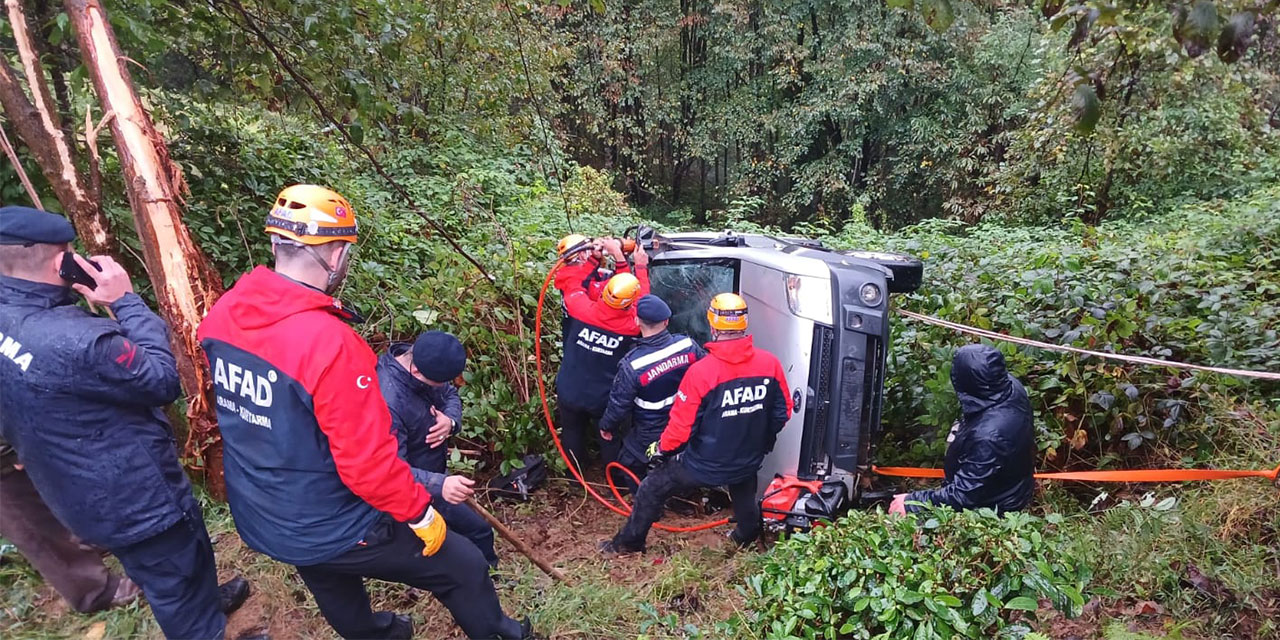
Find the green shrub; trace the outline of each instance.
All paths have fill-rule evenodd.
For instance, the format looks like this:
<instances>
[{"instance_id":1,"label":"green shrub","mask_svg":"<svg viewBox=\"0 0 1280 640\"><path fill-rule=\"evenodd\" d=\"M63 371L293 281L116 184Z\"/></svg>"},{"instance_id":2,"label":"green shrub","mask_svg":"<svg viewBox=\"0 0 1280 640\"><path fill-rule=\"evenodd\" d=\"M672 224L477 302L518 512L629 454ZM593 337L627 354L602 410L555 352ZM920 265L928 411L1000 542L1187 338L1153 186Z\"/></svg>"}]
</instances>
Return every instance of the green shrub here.
<instances>
[{"instance_id":1,"label":"green shrub","mask_svg":"<svg viewBox=\"0 0 1280 640\"><path fill-rule=\"evenodd\" d=\"M958 512L941 508L922 512L915 518L890 517L881 512L852 512L833 525L787 538L761 559L758 571L747 578L744 590L751 613L737 621L772 639L903 638L988 638L1001 633L1026 633L1021 620L1033 618L1042 598L1067 615L1078 615L1084 603L1082 593L1091 572L1080 558L1071 554L1056 515L1043 519L1027 514L997 515L989 510Z\"/></svg>"},{"instance_id":2,"label":"green shrub","mask_svg":"<svg viewBox=\"0 0 1280 640\"><path fill-rule=\"evenodd\" d=\"M895 302L914 311L973 326L1058 344L1200 364L1270 371L1280 369L1280 190L1272 187L1229 201L1212 201L1180 207L1149 220L1120 221L1093 227L1032 228L993 224L970 226L937 220L887 237L859 224L823 238L832 246L891 249L925 258L923 288ZM1012 372L1028 384L1045 461L1054 465L1164 464L1208 460L1216 450L1214 427L1203 422L1207 392L1225 390L1252 398L1275 397L1276 384L1090 358L1001 343ZM892 330L884 418L889 440L880 449L880 462L940 460L944 438L921 439L921 432L943 433L959 412L948 380L952 350L974 338L910 320L896 319Z\"/></svg>"}]
</instances>

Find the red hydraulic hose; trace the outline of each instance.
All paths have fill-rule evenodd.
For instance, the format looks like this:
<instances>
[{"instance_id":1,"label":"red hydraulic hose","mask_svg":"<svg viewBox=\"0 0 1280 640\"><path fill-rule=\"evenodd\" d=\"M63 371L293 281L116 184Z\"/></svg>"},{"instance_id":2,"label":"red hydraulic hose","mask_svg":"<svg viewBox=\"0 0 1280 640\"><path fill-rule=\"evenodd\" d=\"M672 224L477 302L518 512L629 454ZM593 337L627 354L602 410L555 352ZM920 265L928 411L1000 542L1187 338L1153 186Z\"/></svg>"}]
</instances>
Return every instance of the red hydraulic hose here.
<instances>
[{"instance_id":1,"label":"red hydraulic hose","mask_svg":"<svg viewBox=\"0 0 1280 640\"><path fill-rule=\"evenodd\" d=\"M623 499L609 471L615 468L629 475L638 482L638 478L629 469L615 462L610 462L605 471L606 480L613 494L622 506L618 506L610 502L585 481L581 473L569 459L556 430L549 407L543 374L541 341L544 304L547 291L553 281L555 273L563 263L564 258L560 258L549 271L540 291L535 318L535 361L538 388L542 407L547 426L558 450L573 475L590 495L607 508L624 517L630 515L631 509ZM691 532L709 529L730 523L728 517L695 526L678 527L657 523L655 528L671 532Z\"/></svg>"}]
</instances>

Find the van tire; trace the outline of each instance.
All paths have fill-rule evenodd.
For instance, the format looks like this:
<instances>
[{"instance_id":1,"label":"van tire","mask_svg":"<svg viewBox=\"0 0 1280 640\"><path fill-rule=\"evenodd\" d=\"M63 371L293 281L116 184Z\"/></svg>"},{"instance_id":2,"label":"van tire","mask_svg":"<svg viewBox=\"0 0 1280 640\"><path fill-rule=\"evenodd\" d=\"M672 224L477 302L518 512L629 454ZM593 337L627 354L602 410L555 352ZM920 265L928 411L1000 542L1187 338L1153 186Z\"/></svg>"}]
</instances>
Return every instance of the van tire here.
<instances>
[{"instance_id":1,"label":"van tire","mask_svg":"<svg viewBox=\"0 0 1280 640\"><path fill-rule=\"evenodd\" d=\"M922 260L909 255L887 252L856 250L840 251L840 254L876 263L890 270L893 274L893 279L888 283L889 293L910 293L916 291L922 285L923 265Z\"/></svg>"}]
</instances>

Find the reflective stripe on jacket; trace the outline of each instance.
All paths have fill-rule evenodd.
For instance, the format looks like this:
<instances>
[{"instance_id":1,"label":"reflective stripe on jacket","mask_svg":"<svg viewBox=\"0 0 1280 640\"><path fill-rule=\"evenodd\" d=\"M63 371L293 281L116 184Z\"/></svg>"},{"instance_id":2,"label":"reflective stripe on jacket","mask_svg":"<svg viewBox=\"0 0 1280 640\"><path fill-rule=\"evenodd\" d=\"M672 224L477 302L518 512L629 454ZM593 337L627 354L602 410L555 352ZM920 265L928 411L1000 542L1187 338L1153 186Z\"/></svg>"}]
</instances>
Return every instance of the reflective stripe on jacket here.
<instances>
[{"instance_id":1,"label":"reflective stripe on jacket","mask_svg":"<svg viewBox=\"0 0 1280 640\"><path fill-rule=\"evenodd\" d=\"M640 338L636 346L621 361L610 392L609 403L599 425L600 430L614 432L627 432L622 445L634 460L645 460L647 447L660 437L665 427L680 384L690 366L698 360L706 356L706 352L689 337L664 331L656 335Z\"/></svg>"}]
</instances>

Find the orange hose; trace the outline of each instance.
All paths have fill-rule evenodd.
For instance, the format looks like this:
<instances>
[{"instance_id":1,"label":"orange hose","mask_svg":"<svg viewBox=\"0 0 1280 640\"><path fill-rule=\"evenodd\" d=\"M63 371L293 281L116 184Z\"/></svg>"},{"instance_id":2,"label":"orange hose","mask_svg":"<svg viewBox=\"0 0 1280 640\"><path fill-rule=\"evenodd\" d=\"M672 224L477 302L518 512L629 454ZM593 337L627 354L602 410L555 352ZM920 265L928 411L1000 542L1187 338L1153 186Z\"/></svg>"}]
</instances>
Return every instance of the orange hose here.
<instances>
[{"instance_id":1,"label":"orange hose","mask_svg":"<svg viewBox=\"0 0 1280 640\"><path fill-rule=\"evenodd\" d=\"M1177 482L1219 480L1253 477L1259 477L1276 481L1280 473L1280 466L1273 470L1225 470L1203 469L1138 469L1103 471L1084 471L1046 472L1033 474L1037 479L1044 479L1096 482ZM910 467L880 467L872 466L873 472L879 475L899 477L926 478L944 478L943 469Z\"/></svg>"},{"instance_id":2,"label":"orange hose","mask_svg":"<svg viewBox=\"0 0 1280 640\"><path fill-rule=\"evenodd\" d=\"M562 458L566 463L571 473L591 496L610 510L625 517L630 515L631 509L623 499L609 472L609 468L616 467L622 470L638 481L638 479L630 470L615 462L610 462L605 471L606 481L614 495L622 505L621 507L611 503L587 483L575 465L570 461L556 430L549 407L542 364L542 347L541 343L543 310L547 291L553 281L555 272L564 263L562 258L556 262L548 273L541 288L536 311L534 336L535 342L535 362L538 388L543 412L549 431ZM700 525L685 527L678 527L656 523L653 527L670 532L690 532L714 528L728 523L729 519L725 518Z\"/></svg>"}]
</instances>

